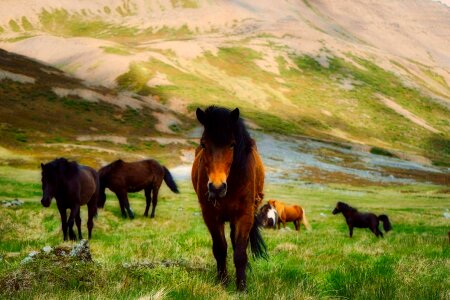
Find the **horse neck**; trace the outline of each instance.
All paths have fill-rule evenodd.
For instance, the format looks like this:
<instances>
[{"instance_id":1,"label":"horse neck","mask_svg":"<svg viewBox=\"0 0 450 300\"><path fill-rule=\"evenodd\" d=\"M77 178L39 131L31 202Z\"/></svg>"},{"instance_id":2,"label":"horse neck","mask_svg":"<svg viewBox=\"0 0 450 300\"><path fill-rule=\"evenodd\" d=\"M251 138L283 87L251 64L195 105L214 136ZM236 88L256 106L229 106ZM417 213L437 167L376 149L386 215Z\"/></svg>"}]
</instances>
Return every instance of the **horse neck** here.
<instances>
[{"instance_id":1,"label":"horse neck","mask_svg":"<svg viewBox=\"0 0 450 300\"><path fill-rule=\"evenodd\" d=\"M358 211L352 208L349 208L349 209L342 212L345 217L348 218L346 217L351 217L353 215Z\"/></svg>"}]
</instances>

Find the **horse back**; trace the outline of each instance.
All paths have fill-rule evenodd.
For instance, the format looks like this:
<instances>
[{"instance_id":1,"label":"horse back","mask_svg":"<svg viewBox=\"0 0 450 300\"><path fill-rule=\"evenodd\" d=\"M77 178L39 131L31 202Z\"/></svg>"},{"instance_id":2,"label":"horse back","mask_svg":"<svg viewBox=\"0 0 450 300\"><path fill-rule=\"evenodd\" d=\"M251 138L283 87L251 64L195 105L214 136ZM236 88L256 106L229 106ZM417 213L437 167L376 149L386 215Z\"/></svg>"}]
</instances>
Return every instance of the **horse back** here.
<instances>
[{"instance_id":1,"label":"horse back","mask_svg":"<svg viewBox=\"0 0 450 300\"><path fill-rule=\"evenodd\" d=\"M108 182L106 186L112 190L121 190L125 189L130 192L135 192L143 189L152 184L156 185L160 185L164 177L164 169L157 161L149 159L151 160L145 160L127 163L128 162L122 162L109 172L108 177Z\"/></svg>"}]
</instances>

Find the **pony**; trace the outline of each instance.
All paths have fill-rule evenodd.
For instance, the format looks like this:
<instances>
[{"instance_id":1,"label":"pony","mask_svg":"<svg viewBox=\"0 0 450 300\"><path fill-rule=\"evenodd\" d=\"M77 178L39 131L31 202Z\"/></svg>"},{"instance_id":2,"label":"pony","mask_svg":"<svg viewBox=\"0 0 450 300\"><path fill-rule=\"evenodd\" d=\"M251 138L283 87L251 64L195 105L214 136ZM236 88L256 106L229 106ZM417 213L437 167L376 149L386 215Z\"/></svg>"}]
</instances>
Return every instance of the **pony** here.
<instances>
[{"instance_id":1,"label":"pony","mask_svg":"<svg viewBox=\"0 0 450 300\"><path fill-rule=\"evenodd\" d=\"M286 222L293 222L296 230L300 232L300 224L303 224L307 230L310 230L311 228L306 218L305 211L301 206L297 205L287 205L277 200L269 200L268 203L276 209L279 216L278 225L278 229L280 229L280 223L283 223L283 227L286 228Z\"/></svg>"},{"instance_id":2,"label":"pony","mask_svg":"<svg viewBox=\"0 0 450 300\"><path fill-rule=\"evenodd\" d=\"M67 229L70 240L76 240L76 236L73 230L74 221L78 229L78 238L82 240L80 210L80 206L87 204L88 210L88 220L87 224L88 230L88 236L91 240L93 225L93 219L97 214L97 204L99 192L99 178L97 172L91 167L80 165L74 161L69 161L64 158L58 158L46 164L41 163L42 175L42 187L43 195L41 203L44 207L49 207L53 198L55 198L61 219L64 241L67 241ZM67 209L71 210L67 219Z\"/></svg>"},{"instance_id":3,"label":"pony","mask_svg":"<svg viewBox=\"0 0 450 300\"><path fill-rule=\"evenodd\" d=\"M383 237L383 233L379 229L379 221L383 221L383 227L385 232L392 230L392 226L387 215L379 215L378 217L372 213L364 213L358 212L358 210L345 203L341 202L337 202L335 209L331 212L335 215L341 213L343 214L346 220L349 230L349 235L351 239L353 235L353 228L369 228L378 238L379 236Z\"/></svg>"},{"instance_id":4,"label":"pony","mask_svg":"<svg viewBox=\"0 0 450 300\"><path fill-rule=\"evenodd\" d=\"M254 141L246 129L238 108L231 111L223 107L210 106L204 111L197 107L196 114L197 118L204 128L200 143L196 150L191 175L192 183L200 204L204 221L212 238L212 248L217 266L217 274L219 281L223 284L228 284L227 266L226 268L227 246L224 229L224 222L230 222L230 237L234 254L233 258L236 271L236 286L239 291L247 290L246 279L246 270L248 262L247 251L249 241L254 258L267 258L267 248L261 235L255 213L263 198L264 174L264 168Z\"/></svg>"},{"instance_id":5,"label":"pony","mask_svg":"<svg viewBox=\"0 0 450 300\"><path fill-rule=\"evenodd\" d=\"M103 208L106 201L105 189L108 188L115 193L119 201L122 217L127 218L127 212L130 219L134 219L134 213L130 206L127 194L137 192L144 190L146 199L146 206L144 216L148 217L149 206L152 202L152 209L150 217L154 219L158 195L163 179L172 192L179 193L178 188L171 174L168 169L160 164L155 160L151 159L133 162L129 163L119 159L103 167L99 170L100 184L99 207Z\"/></svg>"},{"instance_id":6,"label":"pony","mask_svg":"<svg viewBox=\"0 0 450 300\"><path fill-rule=\"evenodd\" d=\"M260 207L260 209L257 216L259 222L263 227L276 229L277 223L278 225L278 220L279 218L276 209L269 204L268 203L264 205Z\"/></svg>"}]
</instances>

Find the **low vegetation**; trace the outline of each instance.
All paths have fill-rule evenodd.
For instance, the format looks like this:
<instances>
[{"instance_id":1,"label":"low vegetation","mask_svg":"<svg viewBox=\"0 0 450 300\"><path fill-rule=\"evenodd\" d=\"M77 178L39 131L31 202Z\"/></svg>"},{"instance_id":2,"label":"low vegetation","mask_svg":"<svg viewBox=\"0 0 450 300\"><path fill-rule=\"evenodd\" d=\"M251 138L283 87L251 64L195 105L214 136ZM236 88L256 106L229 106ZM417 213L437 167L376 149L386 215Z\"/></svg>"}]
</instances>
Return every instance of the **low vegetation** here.
<instances>
[{"instance_id":1,"label":"low vegetation","mask_svg":"<svg viewBox=\"0 0 450 300\"><path fill-rule=\"evenodd\" d=\"M268 261L252 261L249 273L249 291L244 297L250 299L278 298L283 299L340 298L363 299L445 299L449 297L448 290L450 248L447 235L448 227L443 214L450 204L447 189L437 186L407 186L384 188L356 188L343 185L299 187L283 185L268 185L266 189L266 199L274 198L304 206L313 230L297 232L289 225L290 230L264 230L263 234L268 245L270 257ZM137 215L135 220L122 219L117 199L110 192L106 205L95 221L93 238L90 243L94 262L50 261L44 257L24 265L19 262L30 252L48 245L56 246L62 243L59 216L54 203L49 209L44 209L39 202L41 193L38 172L0 168L1 187L0 199L21 198L26 204L17 208L1 208L0 213L0 297L20 299L42 297L71 298L76 297L128 299L142 297L192 299L231 299L238 296L233 283L224 288L215 281L215 267L210 238L202 219L197 200L189 182L181 182L181 194L175 196L164 186L154 219L141 217L146 203L142 194L131 194L131 204ZM366 229L355 229L353 240L348 237L348 229L342 216L333 216L331 212L337 200L348 202L362 210L388 214L395 228L382 239L378 239ZM83 206L82 211L83 229L85 233L86 210ZM228 262L232 279L234 270L230 256Z\"/></svg>"}]
</instances>

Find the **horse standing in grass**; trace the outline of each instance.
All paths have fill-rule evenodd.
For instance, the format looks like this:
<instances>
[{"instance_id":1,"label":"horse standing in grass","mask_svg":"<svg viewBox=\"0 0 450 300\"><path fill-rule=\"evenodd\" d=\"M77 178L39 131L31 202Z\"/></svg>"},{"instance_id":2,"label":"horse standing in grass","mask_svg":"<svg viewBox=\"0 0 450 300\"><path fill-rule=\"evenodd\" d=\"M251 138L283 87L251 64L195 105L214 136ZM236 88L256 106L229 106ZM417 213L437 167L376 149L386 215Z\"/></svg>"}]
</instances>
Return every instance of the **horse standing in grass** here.
<instances>
[{"instance_id":1,"label":"horse standing in grass","mask_svg":"<svg viewBox=\"0 0 450 300\"><path fill-rule=\"evenodd\" d=\"M374 213L364 213L358 212L358 210L343 202L338 202L335 208L332 213L335 214L342 213L346 219L349 229L349 236L352 237L354 227L361 228L369 228L378 238L379 236L383 237L383 233L379 229L379 221L382 221L385 232L389 232L392 228L391 224L387 215L381 215L377 217Z\"/></svg>"},{"instance_id":2,"label":"horse standing in grass","mask_svg":"<svg viewBox=\"0 0 450 300\"><path fill-rule=\"evenodd\" d=\"M105 188L108 188L115 193L119 201L121 210L122 216L126 218L128 213L129 218L134 219L134 213L129 204L128 193L138 192L144 189L146 200L146 208L144 214L147 218L150 205L152 202L152 207L151 218L154 218L158 194L160 188L163 180L174 193L179 193L177 186L171 174L167 168L161 165L155 160L151 159L128 163L119 159L106 166L102 167L99 171L100 181L100 188L99 207L103 208L106 200Z\"/></svg>"},{"instance_id":3,"label":"horse standing in grass","mask_svg":"<svg viewBox=\"0 0 450 300\"><path fill-rule=\"evenodd\" d=\"M90 167L79 165L64 158L60 158L46 164L41 163L42 173L42 184L43 196L41 202L44 207L49 207L54 196L61 216L63 234L65 242L67 239L67 228L70 240L76 240L76 236L73 230L74 221L78 229L78 238L82 240L80 210L80 206L87 204L88 208L88 237L91 238L93 225L93 219L97 212L97 203L99 191L99 180L97 172ZM67 220L67 209L72 209Z\"/></svg>"},{"instance_id":4,"label":"horse standing in grass","mask_svg":"<svg viewBox=\"0 0 450 300\"><path fill-rule=\"evenodd\" d=\"M218 280L224 284L228 282L226 262L227 252L227 244L224 231L224 222L230 222L230 237L234 253L234 262L236 270L236 281L237 289L241 291L246 289L246 269L248 261L247 251L249 240L254 257L267 257L267 251L256 221L255 214L263 198L264 171L262 162L258 154L254 140L249 135L242 120L239 116L239 109L231 110L212 106L203 111L199 107L196 112L198 121L205 127L201 140L201 145L196 150L196 154L191 173L193 185L199 200L204 221L211 235L213 244L213 253L217 263Z\"/></svg>"},{"instance_id":5,"label":"horse standing in grass","mask_svg":"<svg viewBox=\"0 0 450 300\"><path fill-rule=\"evenodd\" d=\"M286 222L293 222L296 230L300 232L300 226L302 222L306 229L310 230L311 228L306 218L305 211L301 206L297 205L287 205L279 201L275 200L269 200L268 203L277 210L278 216L279 216L278 221L278 229L280 229L280 223L283 223L283 227L286 228Z\"/></svg>"}]
</instances>

